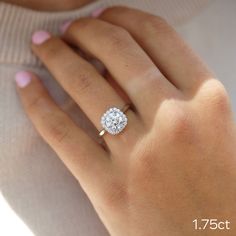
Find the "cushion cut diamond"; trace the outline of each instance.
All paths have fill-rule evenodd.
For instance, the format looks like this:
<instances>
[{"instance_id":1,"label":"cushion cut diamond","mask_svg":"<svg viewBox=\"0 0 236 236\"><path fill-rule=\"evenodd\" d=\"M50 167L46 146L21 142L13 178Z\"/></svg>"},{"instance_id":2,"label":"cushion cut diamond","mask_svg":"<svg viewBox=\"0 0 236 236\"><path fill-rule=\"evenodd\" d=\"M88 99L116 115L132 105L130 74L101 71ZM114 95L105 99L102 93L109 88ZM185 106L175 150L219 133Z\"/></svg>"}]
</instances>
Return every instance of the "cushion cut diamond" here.
<instances>
[{"instance_id":1,"label":"cushion cut diamond","mask_svg":"<svg viewBox=\"0 0 236 236\"><path fill-rule=\"evenodd\" d=\"M109 133L113 135L120 133L125 127L127 124L128 119L127 118L125 114L119 109L114 107L115 108L111 108L105 112L101 119L101 123L104 129Z\"/></svg>"}]
</instances>

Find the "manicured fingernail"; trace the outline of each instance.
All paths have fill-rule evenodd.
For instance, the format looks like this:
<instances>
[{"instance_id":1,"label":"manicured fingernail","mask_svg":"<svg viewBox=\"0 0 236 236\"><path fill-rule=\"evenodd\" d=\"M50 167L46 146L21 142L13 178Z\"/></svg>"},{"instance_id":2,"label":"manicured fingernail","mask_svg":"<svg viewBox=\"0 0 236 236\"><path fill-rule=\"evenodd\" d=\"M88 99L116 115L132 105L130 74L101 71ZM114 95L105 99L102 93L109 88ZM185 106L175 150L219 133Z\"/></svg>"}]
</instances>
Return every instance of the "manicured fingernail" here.
<instances>
[{"instance_id":1,"label":"manicured fingernail","mask_svg":"<svg viewBox=\"0 0 236 236\"><path fill-rule=\"evenodd\" d=\"M17 82L18 87L23 88L27 86L31 81L32 77L31 79L31 74L29 72L25 71L21 71L17 73L16 72L15 78L16 84Z\"/></svg>"},{"instance_id":2,"label":"manicured fingernail","mask_svg":"<svg viewBox=\"0 0 236 236\"><path fill-rule=\"evenodd\" d=\"M91 17L96 18L100 16L104 11L106 8L105 7L101 7L96 9L91 13Z\"/></svg>"},{"instance_id":3,"label":"manicured fingernail","mask_svg":"<svg viewBox=\"0 0 236 236\"><path fill-rule=\"evenodd\" d=\"M41 31L36 31L32 36L32 42L35 44L39 45L41 44L50 38L51 36L47 31L39 30Z\"/></svg>"},{"instance_id":4,"label":"manicured fingernail","mask_svg":"<svg viewBox=\"0 0 236 236\"><path fill-rule=\"evenodd\" d=\"M69 21L64 22L60 27L59 29L61 33L61 34L65 34L63 33L68 29L72 22L72 20L67 20Z\"/></svg>"}]
</instances>

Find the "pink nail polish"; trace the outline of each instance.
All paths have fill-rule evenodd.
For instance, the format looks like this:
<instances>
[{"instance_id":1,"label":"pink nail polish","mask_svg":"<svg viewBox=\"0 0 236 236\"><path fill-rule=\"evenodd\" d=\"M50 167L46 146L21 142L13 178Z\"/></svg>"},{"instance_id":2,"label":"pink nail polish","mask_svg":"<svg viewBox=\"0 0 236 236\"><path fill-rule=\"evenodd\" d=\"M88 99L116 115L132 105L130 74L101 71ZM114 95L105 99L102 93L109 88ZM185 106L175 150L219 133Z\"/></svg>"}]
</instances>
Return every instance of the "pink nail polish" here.
<instances>
[{"instance_id":1,"label":"pink nail polish","mask_svg":"<svg viewBox=\"0 0 236 236\"><path fill-rule=\"evenodd\" d=\"M31 79L31 74L29 72L25 71L21 71L17 73L16 72L15 78L16 84L17 82L18 87L23 88L27 86L31 81L32 77Z\"/></svg>"},{"instance_id":2,"label":"pink nail polish","mask_svg":"<svg viewBox=\"0 0 236 236\"><path fill-rule=\"evenodd\" d=\"M69 27L73 21L71 20L67 20L69 21L64 22L60 27L59 29L61 33L62 34L66 33L65 32Z\"/></svg>"},{"instance_id":3,"label":"pink nail polish","mask_svg":"<svg viewBox=\"0 0 236 236\"><path fill-rule=\"evenodd\" d=\"M96 18L100 16L104 11L106 8L105 7L101 7L96 9L91 13L91 17Z\"/></svg>"},{"instance_id":4,"label":"pink nail polish","mask_svg":"<svg viewBox=\"0 0 236 236\"><path fill-rule=\"evenodd\" d=\"M39 30L41 31L36 31L32 36L32 42L35 44L39 45L43 43L51 37L49 33L47 31Z\"/></svg>"}]
</instances>

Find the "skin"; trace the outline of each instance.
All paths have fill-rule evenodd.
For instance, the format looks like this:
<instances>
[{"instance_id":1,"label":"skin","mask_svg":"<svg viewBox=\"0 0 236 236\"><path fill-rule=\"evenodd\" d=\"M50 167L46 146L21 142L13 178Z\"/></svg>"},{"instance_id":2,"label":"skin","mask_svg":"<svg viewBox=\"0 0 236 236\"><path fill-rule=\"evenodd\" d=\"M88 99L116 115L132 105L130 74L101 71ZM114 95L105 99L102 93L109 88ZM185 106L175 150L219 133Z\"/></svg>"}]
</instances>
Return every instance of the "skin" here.
<instances>
[{"instance_id":1,"label":"skin","mask_svg":"<svg viewBox=\"0 0 236 236\"><path fill-rule=\"evenodd\" d=\"M39 0L41 1L33 0L4 0L4 2L5 2L21 6L32 9L36 10L45 11L63 11L75 9L83 6L94 1L95 0Z\"/></svg>"},{"instance_id":2,"label":"skin","mask_svg":"<svg viewBox=\"0 0 236 236\"><path fill-rule=\"evenodd\" d=\"M32 44L32 50L42 61L55 78L81 108L97 129L101 130L100 117L110 106L122 107L125 103L124 98L112 84L117 83L119 87L129 98L133 105L127 113L128 125L123 132L116 136L105 134L106 149L88 136L86 131L77 126L54 102L36 75L32 73L33 80L25 87L18 89L25 110L40 134L54 150L79 182L87 194L99 216L111 235L116 236L153 236L236 235L236 202L236 128L228 96L223 86L173 29L161 18L136 10L119 7L106 9L98 19L85 18L74 21L61 38L52 36L45 42L39 45ZM194 229L193 219L211 218L230 221L230 230L209 230L199 231ZM74 52L70 45L78 47L91 57L97 58L103 62L109 72L109 81L98 73L91 64Z\"/></svg>"}]
</instances>

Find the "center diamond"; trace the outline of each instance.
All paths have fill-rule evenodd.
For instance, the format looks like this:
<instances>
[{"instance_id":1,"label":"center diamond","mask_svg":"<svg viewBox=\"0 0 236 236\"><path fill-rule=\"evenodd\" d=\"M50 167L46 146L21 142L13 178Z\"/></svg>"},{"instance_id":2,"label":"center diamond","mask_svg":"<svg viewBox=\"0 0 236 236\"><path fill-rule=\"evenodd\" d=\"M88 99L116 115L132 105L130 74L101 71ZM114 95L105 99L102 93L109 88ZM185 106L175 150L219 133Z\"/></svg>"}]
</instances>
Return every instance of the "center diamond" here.
<instances>
[{"instance_id":1,"label":"center diamond","mask_svg":"<svg viewBox=\"0 0 236 236\"><path fill-rule=\"evenodd\" d=\"M127 124L128 119L127 118L126 116L120 109L116 108L111 108L105 112L101 119L101 123L104 129L109 133L113 135L120 133L125 127Z\"/></svg>"}]
</instances>

